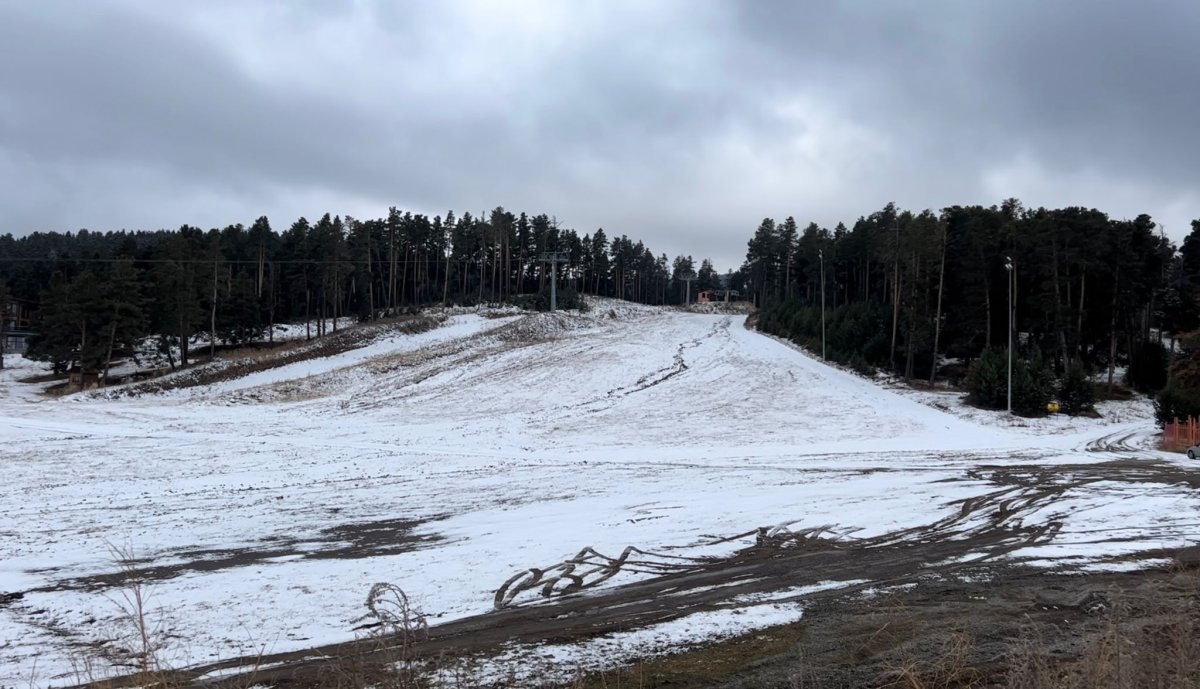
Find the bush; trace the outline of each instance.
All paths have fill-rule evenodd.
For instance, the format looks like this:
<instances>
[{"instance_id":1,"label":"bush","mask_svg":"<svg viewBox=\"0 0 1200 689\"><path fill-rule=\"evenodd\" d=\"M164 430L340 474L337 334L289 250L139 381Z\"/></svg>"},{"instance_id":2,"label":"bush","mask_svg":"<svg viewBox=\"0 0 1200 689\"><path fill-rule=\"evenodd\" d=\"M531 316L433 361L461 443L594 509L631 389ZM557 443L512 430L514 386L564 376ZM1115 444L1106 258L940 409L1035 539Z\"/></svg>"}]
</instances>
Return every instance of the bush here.
<instances>
[{"instance_id":1,"label":"bush","mask_svg":"<svg viewBox=\"0 0 1200 689\"><path fill-rule=\"evenodd\" d=\"M1025 357L1014 359L1012 375L1012 401L1014 413L1024 416L1039 416L1046 414L1046 407L1053 394L1052 378L1044 363L1039 350L1033 347ZM992 347L985 350L972 365L967 375L968 403L985 409L1006 409L1008 400L1008 357L1006 348Z\"/></svg>"},{"instance_id":2,"label":"bush","mask_svg":"<svg viewBox=\"0 0 1200 689\"><path fill-rule=\"evenodd\" d=\"M549 311L551 298L549 285L536 294L518 295L510 298L509 303L523 309L541 311ZM557 308L561 310L577 310L582 312L587 311L586 301L578 291L568 286L558 287L556 296Z\"/></svg>"},{"instance_id":3,"label":"bush","mask_svg":"<svg viewBox=\"0 0 1200 689\"><path fill-rule=\"evenodd\" d=\"M1055 390L1053 375L1046 365L1038 347L1033 347L1025 357L1014 362L1013 377L1013 410L1017 415L1032 417L1048 414L1047 406L1053 397Z\"/></svg>"},{"instance_id":4,"label":"bush","mask_svg":"<svg viewBox=\"0 0 1200 689\"><path fill-rule=\"evenodd\" d=\"M1167 384L1156 398L1154 403L1156 420L1161 425L1171 421L1176 418L1184 419L1190 416L1200 416L1200 389L1183 387L1174 379Z\"/></svg>"},{"instance_id":5,"label":"bush","mask_svg":"<svg viewBox=\"0 0 1200 689\"><path fill-rule=\"evenodd\" d=\"M1062 412L1073 416L1091 412L1094 412L1095 397L1095 389L1081 365L1075 364L1070 367L1060 382L1058 390L1058 397Z\"/></svg>"},{"instance_id":6,"label":"bush","mask_svg":"<svg viewBox=\"0 0 1200 689\"><path fill-rule=\"evenodd\" d=\"M868 377L873 377L876 372L875 367L870 364L865 358L858 354L854 353L848 357L848 365L855 371L861 375Z\"/></svg>"},{"instance_id":7,"label":"bush","mask_svg":"<svg viewBox=\"0 0 1200 689\"><path fill-rule=\"evenodd\" d=\"M966 385L968 392L968 404L987 409L1002 409L1007 407L1007 361L1005 349L993 348L986 348L971 366L966 377Z\"/></svg>"}]
</instances>

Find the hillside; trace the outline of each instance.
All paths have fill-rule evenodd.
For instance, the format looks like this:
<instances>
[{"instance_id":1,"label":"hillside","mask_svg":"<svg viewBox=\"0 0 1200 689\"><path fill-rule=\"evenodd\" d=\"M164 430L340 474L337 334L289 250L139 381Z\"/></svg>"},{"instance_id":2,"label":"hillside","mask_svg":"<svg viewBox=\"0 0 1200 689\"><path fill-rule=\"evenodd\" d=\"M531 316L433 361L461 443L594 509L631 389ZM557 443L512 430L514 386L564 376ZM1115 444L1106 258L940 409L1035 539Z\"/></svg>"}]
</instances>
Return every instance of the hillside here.
<instances>
[{"instance_id":1,"label":"hillside","mask_svg":"<svg viewBox=\"0 0 1200 689\"><path fill-rule=\"evenodd\" d=\"M386 333L337 354L184 388L39 400L12 370L0 376L0 428L4 428L0 593L0 685L67 683L84 648L114 649L123 627L116 597L123 569L112 549L137 556L124 566L148 582L166 639L160 655L173 667L197 666L220 659L299 651L355 638L371 585L386 581L401 587L428 616L431 628L471 619L477 628L540 600L541 585L520 591L522 570L550 570L589 547L610 559L635 546L626 567L586 554L596 569L582 580L612 575L589 592L590 608L631 604L630 614L531 661L519 651L560 636L550 627L529 628L516 646L497 634L467 645L490 657L502 648L529 673L597 666L801 619L811 594L901 583L996 562L1081 571L1146 567L1160 561L1162 549L1189 545L1199 499L1176 458L1147 448L1153 428L1144 420L1073 427L1048 435L951 414L815 360L801 351L744 328L741 316L693 313L599 301L589 314L451 315L424 333ZM840 550L820 567L783 567L754 549L769 546L790 557L797 547ZM559 596L569 577L553 587L549 610L581 598ZM666 576L676 604L655 587ZM489 614L500 597L509 609Z\"/></svg>"}]
</instances>

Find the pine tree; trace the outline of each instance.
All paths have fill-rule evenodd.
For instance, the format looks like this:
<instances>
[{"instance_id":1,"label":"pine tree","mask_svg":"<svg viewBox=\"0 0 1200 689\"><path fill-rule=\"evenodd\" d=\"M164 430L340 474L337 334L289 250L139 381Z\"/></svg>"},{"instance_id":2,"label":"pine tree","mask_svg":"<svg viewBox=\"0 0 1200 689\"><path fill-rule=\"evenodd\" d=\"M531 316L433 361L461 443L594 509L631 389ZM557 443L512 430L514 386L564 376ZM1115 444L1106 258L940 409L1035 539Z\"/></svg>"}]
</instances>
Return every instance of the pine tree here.
<instances>
[{"instance_id":1,"label":"pine tree","mask_svg":"<svg viewBox=\"0 0 1200 689\"><path fill-rule=\"evenodd\" d=\"M1077 363L1070 367L1059 384L1058 391L1058 399L1062 412L1074 416L1087 413L1094 412L1095 396L1094 384L1089 380L1082 366Z\"/></svg>"},{"instance_id":2,"label":"pine tree","mask_svg":"<svg viewBox=\"0 0 1200 689\"><path fill-rule=\"evenodd\" d=\"M720 289L721 285L721 277L715 269L710 259L706 258L702 260L701 265L697 273L697 277L695 287L696 292L708 290L713 290Z\"/></svg>"},{"instance_id":3,"label":"pine tree","mask_svg":"<svg viewBox=\"0 0 1200 689\"><path fill-rule=\"evenodd\" d=\"M1013 385L1013 413L1031 417L1042 416L1048 413L1048 405L1055 393L1054 379L1040 350L1034 346L1027 356L1015 362Z\"/></svg>"},{"instance_id":4,"label":"pine tree","mask_svg":"<svg viewBox=\"0 0 1200 689\"><path fill-rule=\"evenodd\" d=\"M72 301L70 312L75 316L74 325L78 335L78 362L82 373L95 373L100 371L106 359L107 349L107 333L106 328L109 318L100 281L92 271L86 269L70 284L70 297Z\"/></svg>"},{"instance_id":5,"label":"pine tree","mask_svg":"<svg viewBox=\"0 0 1200 689\"><path fill-rule=\"evenodd\" d=\"M56 272L51 279L49 287L40 297L40 306L35 321L35 336L31 339L26 354L27 358L50 363L53 371L57 375L65 373L73 366L77 359L78 330L77 325L80 314L79 305L74 302L70 280L61 272Z\"/></svg>"},{"instance_id":6,"label":"pine tree","mask_svg":"<svg viewBox=\"0 0 1200 689\"><path fill-rule=\"evenodd\" d=\"M145 320L144 303L137 269L127 257L115 263L102 285L99 309L108 320L103 371L103 380L107 380L114 354L117 350L125 350L136 357L136 348L144 335Z\"/></svg>"},{"instance_id":7,"label":"pine tree","mask_svg":"<svg viewBox=\"0 0 1200 689\"><path fill-rule=\"evenodd\" d=\"M256 286L253 276L245 272L239 272L229 283L228 292L224 295L217 319L216 330L219 338L232 345L241 345L261 340L264 329L259 302L255 293Z\"/></svg>"},{"instance_id":8,"label":"pine tree","mask_svg":"<svg viewBox=\"0 0 1200 689\"><path fill-rule=\"evenodd\" d=\"M966 383L969 403L985 409L1004 409L1007 405L1007 359L1005 351L1000 348L987 348L972 364L968 372Z\"/></svg>"},{"instance_id":9,"label":"pine tree","mask_svg":"<svg viewBox=\"0 0 1200 689\"><path fill-rule=\"evenodd\" d=\"M592 274L594 283L591 290L593 294L607 296L612 294L609 288L610 281L611 263L609 257L609 243L603 228L598 228L591 238Z\"/></svg>"},{"instance_id":10,"label":"pine tree","mask_svg":"<svg viewBox=\"0 0 1200 689\"><path fill-rule=\"evenodd\" d=\"M171 235L160 245L159 260L151 274L152 292L157 296L150 308L151 327L158 337L158 352L166 357L173 370L175 366L174 350L179 349L179 366L186 367L190 364L190 338L203 316L195 259L196 254L191 239L199 239L200 230L183 226L179 232Z\"/></svg>"},{"instance_id":11,"label":"pine tree","mask_svg":"<svg viewBox=\"0 0 1200 689\"><path fill-rule=\"evenodd\" d=\"M675 287L672 297L672 303L683 304L689 297L689 292L693 295L695 294L694 287L686 284L696 278L696 273L692 257L679 255L675 258L672 264L670 279Z\"/></svg>"},{"instance_id":12,"label":"pine tree","mask_svg":"<svg viewBox=\"0 0 1200 689\"><path fill-rule=\"evenodd\" d=\"M4 370L4 356L7 345L10 302L7 285L3 280L0 280L0 370Z\"/></svg>"}]
</instances>

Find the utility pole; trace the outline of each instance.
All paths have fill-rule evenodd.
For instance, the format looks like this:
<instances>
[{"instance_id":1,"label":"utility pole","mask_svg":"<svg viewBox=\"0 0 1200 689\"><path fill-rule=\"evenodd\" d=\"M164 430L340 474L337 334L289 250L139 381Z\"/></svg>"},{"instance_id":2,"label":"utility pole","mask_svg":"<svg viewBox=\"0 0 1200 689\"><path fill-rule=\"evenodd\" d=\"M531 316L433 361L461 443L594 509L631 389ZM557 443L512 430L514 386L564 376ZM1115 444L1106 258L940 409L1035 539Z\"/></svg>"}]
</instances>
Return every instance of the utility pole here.
<instances>
[{"instance_id":1,"label":"utility pole","mask_svg":"<svg viewBox=\"0 0 1200 689\"><path fill-rule=\"evenodd\" d=\"M546 253L539 259L543 262L549 263L551 267L551 279L550 286L551 294L550 311L553 312L557 310L557 297L556 293L557 273L556 269L558 264L568 262L568 257L557 253Z\"/></svg>"},{"instance_id":2,"label":"utility pole","mask_svg":"<svg viewBox=\"0 0 1200 689\"><path fill-rule=\"evenodd\" d=\"M826 330L825 307L825 278L823 260L823 250L819 249L818 252L820 266L821 288L821 321L822 343L822 359L826 361Z\"/></svg>"},{"instance_id":3,"label":"utility pole","mask_svg":"<svg viewBox=\"0 0 1200 689\"><path fill-rule=\"evenodd\" d=\"M213 275L212 298L211 318L210 327L210 360L215 359L216 323L216 319L218 288L218 270L219 246L214 245L214 256Z\"/></svg>"},{"instance_id":4,"label":"utility pole","mask_svg":"<svg viewBox=\"0 0 1200 689\"><path fill-rule=\"evenodd\" d=\"M893 317L890 356L890 366L894 373L895 369L895 355L898 332L899 302L900 296L899 258L900 256L898 214L893 216L893 222L895 230L895 259L892 285L893 295Z\"/></svg>"},{"instance_id":5,"label":"utility pole","mask_svg":"<svg viewBox=\"0 0 1200 689\"><path fill-rule=\"evenodd\" d=\"M690 305L690 286L691 282L695 280L695 277L681 277L680 280L684 281L686 286L685 306Z\"/></svg>"},{"instance_id":6,"label":"utility pole","mask_svg":"<svg viewBox=\"0 0 1200 689\"><path fill-rule=\"evenodd\" d=\"M1011 256L1006 257L1005 267L1007 272L1009 285L1008 304L1008 353L1007 376L1007 412L1011 415L1013 411L1012 398L1012 371L1014 318L1013 305L1013 296L1014 266Z\"/></svg>"}]
</instances>

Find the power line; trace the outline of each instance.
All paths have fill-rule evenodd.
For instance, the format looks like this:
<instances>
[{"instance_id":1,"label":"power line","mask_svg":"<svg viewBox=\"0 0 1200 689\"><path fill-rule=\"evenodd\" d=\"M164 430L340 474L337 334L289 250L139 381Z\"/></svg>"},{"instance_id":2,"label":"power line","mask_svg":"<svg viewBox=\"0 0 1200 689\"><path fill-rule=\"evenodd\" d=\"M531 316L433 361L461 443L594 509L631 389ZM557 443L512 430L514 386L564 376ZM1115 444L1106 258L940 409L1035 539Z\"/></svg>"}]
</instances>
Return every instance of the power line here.
<instances>
[{"instance_id":1,"label":"power line","mask_svg":"<svg viewBox=\"0 0 1200 689\"><path fill-rule=\"evenodd\" d=\"M171 259L155 258L147 259L125 258L82 258L60 257L0 257L0 262L21 263L53 262L62 263L87 263L110 264L127 262L137 264L199 264L208 265L213 263L213 259ZM398 265L435 263L442 265L448 263L462 263L497 262L483 259L434 257L427 260L401 259L390 261L385 258L371 259L370 263L389 264L394 263ZM264 261L266 264L303 265L353 265L369 262L362 260L300 259L277 259ZM221 264L256 265L260 263L258 259L217 259ZM509 261L514 264L520 261Z\"/></svg>"}]
</instances>

